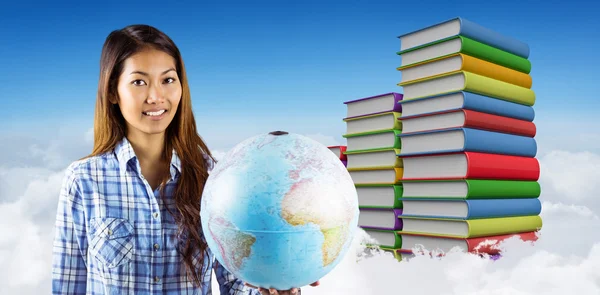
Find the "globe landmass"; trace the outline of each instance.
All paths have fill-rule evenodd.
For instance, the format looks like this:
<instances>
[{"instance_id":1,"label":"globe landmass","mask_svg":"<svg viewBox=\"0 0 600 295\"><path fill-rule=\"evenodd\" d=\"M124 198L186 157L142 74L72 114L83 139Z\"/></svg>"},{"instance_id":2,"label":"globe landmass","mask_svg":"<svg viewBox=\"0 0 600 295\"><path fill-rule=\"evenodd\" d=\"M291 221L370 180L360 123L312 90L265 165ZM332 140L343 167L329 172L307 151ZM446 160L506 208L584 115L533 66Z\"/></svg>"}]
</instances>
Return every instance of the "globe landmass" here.
<instances>
[{"instance_id":1,"label":"globe landmass","mask_svg":"<svg viewBox=\"0 0 600 295\"><path fill-rule=\"evenodd\" d=\"M316 212L328 208L317 206L310 206L310 204L318 204L319 202L315 198L327 194L322 194L320 187L312 181L303 180L294 184L289 192L285 196L282 203L282 217L293 226L304 225L310 223L318 225L324 237L324 241L321 249L323 257L323 266L326 266L333 262L339 255L347 239L348 229L345 224L350 224L353 215L351 206L344 206L341 210L349 210L344 214L332 215Z\"/></svg>"},{"instance_id":2,"label":"globe landmass","mask_svg":"<svg viewBox=\"0 0 600 295\"><path fill-rule=\"evenodd\" d=\"M239 271L244 260L250 256L252 246L257 239L253 236L235 229L233 225L225 219L221 217L215 217L209 224L210 234L215 237L215 241L218 246L218 250L221 257L223 257L223 264L228 266L234 271Z\"/></svg>"}]
</instances>

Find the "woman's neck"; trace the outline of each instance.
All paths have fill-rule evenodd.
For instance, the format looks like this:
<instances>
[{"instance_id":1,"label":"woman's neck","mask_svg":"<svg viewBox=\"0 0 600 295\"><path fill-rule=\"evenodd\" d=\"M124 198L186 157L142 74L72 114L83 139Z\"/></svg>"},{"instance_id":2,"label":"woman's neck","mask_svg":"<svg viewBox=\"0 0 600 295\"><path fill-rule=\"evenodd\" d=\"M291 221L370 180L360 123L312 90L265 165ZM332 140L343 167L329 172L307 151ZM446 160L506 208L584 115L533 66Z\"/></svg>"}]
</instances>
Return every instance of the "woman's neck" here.
<instances>
[{"instance_id":1,"label":"woman's neck","mask_svg":"<svg viewBox=\"0 0 600 295\"><path fill-rule=\"evenodd\" d=\"M169 174L169 168L163 156L164 146L164 133L154 135L142 134L128 134L127 136L138 159L142 174L150 186L153 191L159 186L162 181L164 181Z\"/></svg>"},{"instance_id":2,"label":"woman's neck","mask_svg":"<svg viewBox=\"0 0 600 295\"><path fill-rule=\"evenodd\" d=\"M131 144L140 163L144 163L148 164L152 166L159 164L163 161L164 143L164 133L158 134L154 134L150 135L146 134L143 135L135 133L127 134L127 139Z\"/></svg>"}]
</instances>

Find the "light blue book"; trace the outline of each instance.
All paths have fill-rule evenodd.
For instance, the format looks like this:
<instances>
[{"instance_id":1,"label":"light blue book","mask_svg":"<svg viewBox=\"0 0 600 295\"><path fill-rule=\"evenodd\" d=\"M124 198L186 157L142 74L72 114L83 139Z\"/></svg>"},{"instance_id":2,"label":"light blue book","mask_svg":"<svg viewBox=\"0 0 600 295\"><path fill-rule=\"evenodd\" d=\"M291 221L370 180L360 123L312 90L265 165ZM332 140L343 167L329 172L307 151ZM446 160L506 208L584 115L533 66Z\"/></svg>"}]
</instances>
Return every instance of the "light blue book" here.
<instances>
[{"instance_id":1,"label":"light blue book","mask_svg":"<svg viewBox=\"0 0 600 295\"><path fill-rule=\"evenodd\" d=\"M461 17L457 17L452 19L433 25L405 34L398 36L401 42L401 50L404 50L423 45L450 37L460 35L517 55L527 59L530 53L530 49L527 43L521 41L515 38L490 29Z\"/></svg>"},{"instance_id":2,"label":"light blue book","mask_svg":"<svg viewBox=\"0 0 600 295\"><path fill-rule=\"evenodd\" d=\"M420 155L459 152L475 152L518 156L527 157L535 157L537 150L536 138L517 135L470 128L461 128L452 128L403 134L397 135L401 138L402 148L399 156Z\"/></svg>"},{"instance_id":3,"label":"light blue book","mask_svg":"<svg viewBox=\"0 0 600 295\"><path fill-rule=\"evenodd\" d=\"M460 91L451 93L437 95L405 101L398 101L402 106L402 112L401 119L407 118L420 115L442 112L452 110L463 109L470 110L523 120L531 122L535 119L535 113L533 107L515 103L487 96L477 94L465 91Z\"/></svg>"},{"instance_id":4,"label":"light blue book","mask_svg":"<svg viewBox=\"0 0 600 295\"><path fill-rule=\"evenodd\" d=\"M475 200L441 200L413 198L401 198L403 205L403 211L400 217L423 217L432 218L461 219L465 220L472 219L491 218L540 215L541 211L541 203L538 198L516 199L497 199Z\"/></svg>"}]
</instances>

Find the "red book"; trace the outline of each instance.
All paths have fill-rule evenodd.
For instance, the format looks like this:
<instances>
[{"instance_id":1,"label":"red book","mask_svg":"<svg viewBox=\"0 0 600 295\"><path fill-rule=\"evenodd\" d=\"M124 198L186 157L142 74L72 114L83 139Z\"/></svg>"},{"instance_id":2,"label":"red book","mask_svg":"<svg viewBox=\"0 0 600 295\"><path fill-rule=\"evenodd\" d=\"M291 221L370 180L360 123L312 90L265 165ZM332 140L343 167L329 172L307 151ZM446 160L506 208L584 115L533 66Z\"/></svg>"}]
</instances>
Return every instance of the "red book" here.
<instances>
[{"instance_id":1,"label":"red book","mask_svg":"<svg viewBox=\"0 0 600 295\"><path fill-rule=\"evenodd\" d=\"M403 134L409 134L411 133L461 127L479 129L531 137L535 137L536 133L536 126L533 122L507 117L470 110L462 109L454 110L414 116L398 119L402 121Z\"/></svg>"},{"instance_id":2,"label":"red book","mask_svg":"<svg viewBox=\"0 0 600 295\"><path fill-rule=\"evenodd\" d=\"M463 239L465 238L444 237L398 232L398 233L402 238L402 252L413 252L412 248L421 248L420 245L427 251L439 251L448 252L454 247L459 247L465 252L485 254L491 255L500 254L501 250L498 246L502 242L513 237L517 237L523 241L537 241L537 231L528 232L473 238Z\"/></svg>"},{"instance_id":3,"label":"red book","mask_svg":"<svg viewBox=\"0 0 600 295\"><path fill-rule=\"evenodd\" d=\"M343 146L339 145L341 146L328 146L329 149L342 161L347 161L347 156L344 154L347 148L347 146Z\"/></svg>"},{"instance_id":4,"label":"red book","mask_svg":"<svg viewBox=\"0 0 600 295\"><path fill-rule=\"evenodd\" d=\"M532 157L528 157L474 152L461 152L454 153L419 155L403 157L403 175L402 180L448 179L495 179L537 181L540 174L540 166L538 160Z\"/></svg>"}]
</instances>

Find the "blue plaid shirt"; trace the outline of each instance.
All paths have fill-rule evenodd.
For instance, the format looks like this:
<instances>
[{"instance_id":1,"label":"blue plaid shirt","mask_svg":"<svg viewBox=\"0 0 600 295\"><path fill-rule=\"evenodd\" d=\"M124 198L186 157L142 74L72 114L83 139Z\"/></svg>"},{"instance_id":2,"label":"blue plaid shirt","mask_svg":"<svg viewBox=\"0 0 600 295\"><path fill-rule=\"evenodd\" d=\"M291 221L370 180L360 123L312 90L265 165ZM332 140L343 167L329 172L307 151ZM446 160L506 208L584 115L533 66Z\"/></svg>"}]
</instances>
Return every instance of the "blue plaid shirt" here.
<instances>
[{"instance_id":1,"label":"blue plaid shirt","mask_svg":"<svg viewBox=\"0 0 600 295\"><path fill-rule=\"evenodd\" d=\"M177 212L172 194L180 172L180 161L174 151L170 167L171 178L166 185L164 202L158 190L153 191L142 175L139 163L128 140L124 138L112 152L71 163L66 171L59 198L53 254L52 294L211 294L211 277L214 269L220 286L220 294L260 294L256 289L246 287L242 281L237 279L217 262L209 248L202 271L201 287L194 287L187 277L183 260L178 251L182 246L177 237L177 225L167 209ZM193 255L193 262L199 267L199 251Z\"/></svg>"}]
</instances>

